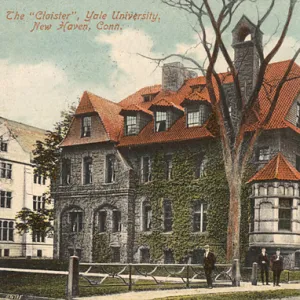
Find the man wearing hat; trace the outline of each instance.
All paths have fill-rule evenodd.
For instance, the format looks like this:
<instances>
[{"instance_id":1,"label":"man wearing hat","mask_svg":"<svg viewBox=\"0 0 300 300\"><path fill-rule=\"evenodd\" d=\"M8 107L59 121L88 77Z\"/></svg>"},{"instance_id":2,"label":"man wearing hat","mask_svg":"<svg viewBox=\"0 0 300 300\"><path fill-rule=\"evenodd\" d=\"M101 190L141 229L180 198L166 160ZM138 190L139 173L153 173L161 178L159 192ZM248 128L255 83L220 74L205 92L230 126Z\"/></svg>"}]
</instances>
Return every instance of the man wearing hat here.
<instances>
[{"instance_id":1,"label":"man wearing hat","mask_svg":"<svg viewBox=\"0 0 300 300\"><path fill-rule=\"evenodd\" d=\"M211 275L212 277L212 271L213 271L215 267L216 259L215 255L209 250L209 245L205 245L204 248L205 252L204 254L204 258L203 262L204 270L207 282L208 288L212 288L212 280Z\"/></svg>"},{"instance_id":2,"label":"man wearing hat","mask_svg":"<svg viewBox=\"0 0 300 300\"><path fill-rule=\"evenodd\" d=\"M262 283L264 286L264 277L266 277L266 284L269 285L269 261L268 256L266 252L266 248L263 247L259 256L258 257L258 264L260 268L261 272L261 277Z\"/></svg>"},{"instance_id":3,"label":"man wearing hat","mask_svg":"<svg viewBox=\"0 0 300 300\"><path fill-rule=\"evenodd\" d=\"M279 285L280 281L280 275L283 269L283 258L280 254L280 250L279 248L276 250L276 254L273 255L271 259L271 263L273 274L273 286L281 286Z\"/></svg>"}]
</instances>

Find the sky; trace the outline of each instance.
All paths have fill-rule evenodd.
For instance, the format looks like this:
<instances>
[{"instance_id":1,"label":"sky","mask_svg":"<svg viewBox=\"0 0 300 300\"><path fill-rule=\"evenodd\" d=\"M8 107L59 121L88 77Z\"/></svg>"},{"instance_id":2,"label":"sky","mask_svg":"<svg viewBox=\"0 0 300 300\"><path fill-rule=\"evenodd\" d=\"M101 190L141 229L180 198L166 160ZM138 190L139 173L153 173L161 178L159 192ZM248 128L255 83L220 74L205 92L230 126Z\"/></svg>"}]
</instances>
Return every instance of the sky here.
<instances>
[{"instance_id":1,"label":"sky","mask_svg":"<svg viewBox=\"0 0 300 300\"><path fill-rule=\"evenodd\" d=\"M187 54L201 63L205 60L205 52L199 44L197 21L193 16L181 10L170 7L158 0L29 0L0 0L1 9L0 14L0 116L38 127L51 130L54 123L60 120L60 112L73 103L77 104L82 94L86 90L112 101L118 102L145 86L161 83L161 69L151 60L141 57L137 53L154 58L163 57L172 53ZM271 49L279 35L288 10L288 0L276 0L275 7L263 27L266 54ZM300 39L300 3L298 3L285 41L274 61L286 60L292 57ZM255 6L250 0L240 7L232 21L232 25L224 34L224 39L231 55L231 30L244 13L255 23L269 5L270 0L258 0ZM221 56L217 64L217 71L227 71L227 66ZM209 0L216 13L220 7L221 0ZM210 40L215 37L207 19L206 27ZM131 18L127 20L116 19L121 14ZM136 12L136 20L132 19ZM198 4L202 0L195 0Z\"/></svg>"}]
</instances>

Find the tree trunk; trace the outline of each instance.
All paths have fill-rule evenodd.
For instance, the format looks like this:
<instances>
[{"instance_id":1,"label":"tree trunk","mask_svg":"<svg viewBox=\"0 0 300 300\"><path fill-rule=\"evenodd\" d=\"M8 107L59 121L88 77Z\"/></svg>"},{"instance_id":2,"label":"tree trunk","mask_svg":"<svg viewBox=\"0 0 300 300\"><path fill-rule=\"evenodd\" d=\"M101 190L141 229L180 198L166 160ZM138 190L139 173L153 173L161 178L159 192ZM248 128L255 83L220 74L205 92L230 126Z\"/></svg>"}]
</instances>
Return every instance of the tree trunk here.
<instances>
[{"instance_id":1,"label":"tree trunk","mask_svg":"<svg viewBox=\"0 0 300 300\"><path fill-rule=\"evenodd\" d=\"M232 172L230 177L228 176L228 180L230 196L229 213L228 221L227 240L227 260L230 261L233 259L240 259L240 230L241 208L241 175L236 171Z\"/></svg>"}]
</instances>

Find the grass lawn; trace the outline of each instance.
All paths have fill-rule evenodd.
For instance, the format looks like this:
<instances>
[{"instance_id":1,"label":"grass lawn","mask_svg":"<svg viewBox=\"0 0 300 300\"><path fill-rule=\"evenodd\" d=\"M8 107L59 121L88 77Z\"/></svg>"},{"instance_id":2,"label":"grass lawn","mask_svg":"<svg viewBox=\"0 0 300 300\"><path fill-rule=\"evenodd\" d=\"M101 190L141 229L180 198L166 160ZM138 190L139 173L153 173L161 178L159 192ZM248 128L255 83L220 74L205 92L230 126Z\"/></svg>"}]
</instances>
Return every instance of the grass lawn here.
<instances>
[{"instance_id":1,"label":"grass lawn","mask_svg":"<svg viewBox=\"0 0 300 300\"><path fill-rule=\"evenodd\" d=\"M59 275L32 274L28 274L12 272L0 272L0 292L5 293L40 296L55 298L64 298L66 289L67 276ZM123 282L117 279L108 278L104 283L107 286L92 286L84 279L80 277L80 296L100 295L127 292L129 287L122 285ZM155 282L151 280L138 280L132 289L134 291L181 288L185 288L185 284L177 283L178 284L170 283L165 283L158 285L154 284ZM198 284L193 284L192 287L200 288L207 285L203 283ZM100 278L89 278L96 281Z\"/></svg>"},{"instance_id":2,"label":"grass lawn","mask_svg":"<svg viewBox=\"0 0 300 300\"><path fill-rule=\"evenodd\" d=\"M299 296L299 300L300 298L300 291L298 290L278 290L274 291L270 291L252 292L241 292L221 294L210 294L200 295L186 296L182 296L162 298L156 299L159 300L211 300L209 299L218 300L246 300L275 299L279 299L288 297Z\"/></svg>"}]
</instances>

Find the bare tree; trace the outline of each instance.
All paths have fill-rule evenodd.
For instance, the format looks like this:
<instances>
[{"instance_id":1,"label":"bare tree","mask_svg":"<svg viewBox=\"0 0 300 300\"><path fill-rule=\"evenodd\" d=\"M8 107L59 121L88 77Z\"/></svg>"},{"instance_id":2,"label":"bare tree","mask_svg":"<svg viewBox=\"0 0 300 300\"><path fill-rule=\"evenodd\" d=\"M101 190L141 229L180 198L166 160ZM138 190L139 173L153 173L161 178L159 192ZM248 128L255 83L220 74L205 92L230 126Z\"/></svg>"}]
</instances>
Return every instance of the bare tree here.
<instances>
[{"instance_id":1,"label":"bare tree","mask_svg":"<svg viewBox=\"0 0 300 300\"><path fill-rule=\"evenodd\" d=\"M210 0L161 0L167 5L187 12L196 18L200 28L199 37L207 57L207 67L205 71L201 63L185 55L172 54L162 58L150 58L159 64L171 57L178 57L193 63L197 68L205 74L207 87L212 105L219 127L225 170L230 192L229 219L227 237L227 259L240 258L240 234L242 178L245 173L246 166L253 153L254 146L265 125L270 121L273 112L277 104L281 90L286 82L293 79L291 71L295 60L299 54L300 48L295 53L282 77L272 82L267 82L265 76L268 65L282 45L288 30L297 0L290 0L285 3L289 9L280 33L277 25L275 33L279 35L275 45L267 55L265 55L260 34L261 27L270 15L275 5L275 0L270 0L268 8L262 16L258 16L255 32L251 33L253 43L259 58L259 64L257 68L257 73L252 85L246 93L240 77L238 63L232 59L226 46L223 35L231 24L233 17L244 2L251 2L255 6L259 5L257 0L219 0L220 8L218 12L213 11ZM237 115L234 123L231 117L229 105L224 84L224 75L220 76L216 71L216 64L220 54L222 54L228 66L227 76L231 76L237 109ZM267 113L262 115L257 104L260 91L263 90L270 102ZM206 22L207 19L214 32L214 43L208 42ZM256 118L256 125L250 134L246 129L249 122L249 116L254 114ZM243 38L250 32L245 32Z\"/></svg>"}]
</instances>

